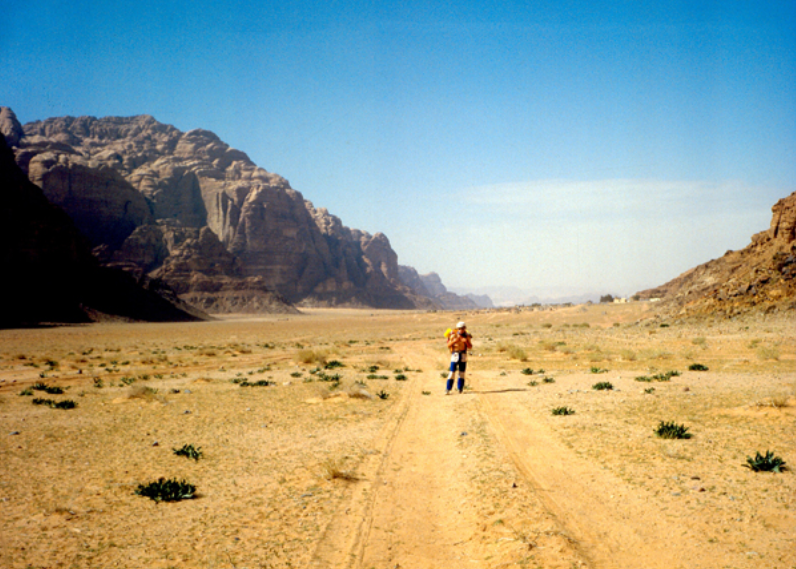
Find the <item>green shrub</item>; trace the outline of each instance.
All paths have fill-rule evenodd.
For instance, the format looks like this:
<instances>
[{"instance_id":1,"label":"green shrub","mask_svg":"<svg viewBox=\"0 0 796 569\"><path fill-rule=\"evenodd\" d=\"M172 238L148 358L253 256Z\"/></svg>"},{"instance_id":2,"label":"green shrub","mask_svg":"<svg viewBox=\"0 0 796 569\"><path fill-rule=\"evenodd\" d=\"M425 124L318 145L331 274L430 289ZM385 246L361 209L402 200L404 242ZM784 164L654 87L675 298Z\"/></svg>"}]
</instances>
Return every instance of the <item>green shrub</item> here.
<instances>
[{"instance_id":1,"label":"green shrub","mask_svg":"<svg viewBox=\"0 0 796 569\"><path fill-rule=\"evenodd\" d=\"M552 409L552 414L555 415L571 415L575 413L576 412L572 409L564 406L565 407L559 407Z\"/></svg>"},{"instance_id":2,"label":"green shrub","mask_svg":"<svg viewBox=\"0 0 796 569\"><path fill-rule=\"evenodd\" d=\"M291 377L298 378L302 377L302 373L297 371L298 372L292 372L291 375L290 373Z\"/></svg>"},{"instance_id":3,"label":"green shrub","mask_svg":"<svg viewBox=\"0 0 796 569\"><path fill-rule=\"evenodd\" d=\"M591 387L595 390L613 390L613 385L609 382L598 382Z\"/></svg>"},{"instance_id":4,"label":"green shrub","mask_svg":"<svg viewBox=\"0 0 796 569\"><path fill-rule=\"evenodd\" d=\"M203 454L200 447L195 447L191 444L187 444L179 449L173 449L174 454L178 456L184 456L190 459L197 461L203 456Z\"/></svg>"},{"instance_id":5,"label":"green shrub","mask_svg":"<svg viewBox=\"0 0 796 569\"><path fill-rule=\"evenodd\" d=\"M400 381L405 381L407 380L407 376L404 374L400 373L400 374L395 375L395 380Z\"/></svg>"},{"instance_id":6,"label":"green shrub","mask_svg":"<svg viewBox=\"0 0 796 569\"><path fill-rule=\"evenodd\" d=\"M688 370L693 371L708 371L709 368L703 365L698 363L695 363L690 365L689 366Z\"/></svg>"},{"instance_id":7,"label":"green shrub","mask_svg":"<svg viewBox=\"0 0 796 569\"><path fill-rule=\"evenodd\" d=\"M33 390L43 391L49 394L63 394L64 390L60 387L54 386L50 386L45 383L37 382L32 387Z\"/></svg>"},{"instance_id":8,"label":"green shrub","mask_svg":"<svg viewBox=\"0 0 796 569\"><path fill-rule=\"evenodd\" d=\"M533 375L534 372L533 369L529 368L523 368L525 369L521 370L521 373L525 375Z\"/></svg>"},{"instance_id":9,"label":"green shrub","mask_svg":"<svg viewBox=\"0 0 796 569\"><path fill-rule=\"evenodd\" d=\"M596 374L607 373L609 370L595 366L592 366L590 370L592 374Z\"/></svg>"},{"instance_id":10,"label":"green shrub","mask_svg":"<svg viewBox=\"0 0 796 569\"><path fill-rule=\"evenodd\" d=\"M538 381L532 380L527 383L528 386L536 386L539 384Z\"/></svg>"},{"instance_id":11,"label":"green shrub","mask_svg":"<svg viewBox=\"0 0 796 569\"><path fill-rule=\"evenodd\" d=\"M236 381L234 380L232 381L238 383L240 387L264 386L268 386L275 385L275 382L270 381L266 380L259 380L255 382L249 382L245 380L241 381Z\"/></svg>"},{"instance_id":12,"label":"green shrub","mask_svg":"<svg viewBox=\"0 0 796 569\"><path fill-rule=\"evenodd\" d=\"M786 469L785 465L786 463L779 457L774 456L773 452L767 451L765 455L761 455L758 451L755 457L747 457L747 464L742 465L756 472L760 471L775 472L781 472Z\"/></svg>"},{"instance_id":13,"label":"green shrub","mask_svg":"<svg viewBox=\"0 0 796 569\"><path fill-rule=\"evenodd\" d=\"M380 369L378 365L372 365L367 368L367 370L368 372L373 373L377 372Z\"/></svg>"},{"instance_id":14,"label":"green shrub","mask_svg":"<svg viewBox=\"0 0 796 569\"><path fill-rule=\"evenodd\" d=\"M644 393L647 394L651 394L655 392L655 388L654 387L651 387L644 389Z\"/></svg>"},{"instance_id":15,"label":"green shrub","mask_svg":"<svg viewBox=\"0 0 796 569\"><path fill-rule=\"evenodd\" d=\"M657 436L667 439L689 439L693 436L688 432L688 428L683 425L678 425L673 422L665 422L661 421L658 426L654 431Z\"/></svg>"},{"instance_id":16,"label":"green shrub","mask_svg":"<svg viewBox=\"0 0 796 569\"><path fill-rule=\"evenodd\" d=\"M61 409L74 409L77 405L74 401L70 400L64 400L59 402L49 399L35 398L31 401L35 405L41 405L48 406L52 408Z\"/></svg>"},{"instance_id":17,"label":"green shrub","mask_svg":"<svg viewBox=\"0 0 796 569\"><path fill-rule=\"evenodd\" d=\"M33 390L30 388L26 388L28 389L25 389L18 394L21 396L32 396L33 394Z\"/></svg>"},{"instance_id":18,"label":"green shrub","mask_svg":"<svg viewBox=\"0 0 796 569\"><path fill-rule=\"evenodd\" d=\"M635 376L635 381L644 382L651 382L653 381L652 377L646 376L637 376L636 378Z\"/></svg>"},{"instance_id":19,"label":"green shrub","mask_svg":"<svg viewBox=\"0 0 796 569\"><path fill-rule=\"evenodd\" d=\"M389 398L389 393L383 390L381 390L376 394L380 399L385 400Z\"/></svg>"},{"instance_id":20,"label":"green shrub","mask_svg":"<svg viewBox=\"0 0 796 569\"><path fill-rule=\"evenodd\" d=\"M542 381L547 384L556 382L555 381L555 379L551 377L544 377Z\"/></svg>"},{"instance_id":21,"label":"green shrub","mask_svg":"<svg viewBox=\"0 0 796 569\"><path fill-rule=\"evenodd\" d=\"M366 376L366 379L373 380L387 380L388 376L384 375L370 374ZM447 374L445 374L445 377L447 377Z\"/></svg>"},{"instance_id":22,"label":"green shrub","mask_svg":"<svg viewBox=\"0 0 796 569\"><path fill-rule=\"evenodd\" d=\"M196 488L194 485L188 483L184 480L171 479L167 480L162 477L157 480L159 481L139 485L135 491L136 495L147 497L157 502L163 501L170 502L195 498Z\"/></svg>"},{"instance_id":23,"label":"green shrub","mask_svg":"<svg viewBox=\"0 0 796 569\"><path fill-rule=\"evenodd\" d=\"M336 368L345 367L343 363L337 360L331 360L324 365L324 368L328 370Z\"/></svg>"}]
</instances>

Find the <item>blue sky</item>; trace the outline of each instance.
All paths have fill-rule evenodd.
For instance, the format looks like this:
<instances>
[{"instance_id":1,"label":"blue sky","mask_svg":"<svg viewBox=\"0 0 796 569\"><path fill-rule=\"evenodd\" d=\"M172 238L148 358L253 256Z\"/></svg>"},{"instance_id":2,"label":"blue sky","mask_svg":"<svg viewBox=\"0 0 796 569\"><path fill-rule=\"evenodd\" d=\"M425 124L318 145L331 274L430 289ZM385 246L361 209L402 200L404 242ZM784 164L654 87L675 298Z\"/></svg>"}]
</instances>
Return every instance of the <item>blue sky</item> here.
<instances>
[{"instance_id":1,"label":"blue sky","mask_svg":"<svg viewBox=\"0 0 796 569\"><path fill-rule=\"evenodd\" d=\"M257 164L284 177L318 207L326 207L350 227L387 234L402 263L439 274L449 287L515 286L544 297L585 292L627 294L665 282L693 266L748 244L752 234L768 227L773 203L796 190L796 2L428 2L131 2L0 1L5 20L0 41L0 104L12 107L22 123L54 116L149 114L180 129L206 128L249 155Z\"/></svg>"}]
</instances>

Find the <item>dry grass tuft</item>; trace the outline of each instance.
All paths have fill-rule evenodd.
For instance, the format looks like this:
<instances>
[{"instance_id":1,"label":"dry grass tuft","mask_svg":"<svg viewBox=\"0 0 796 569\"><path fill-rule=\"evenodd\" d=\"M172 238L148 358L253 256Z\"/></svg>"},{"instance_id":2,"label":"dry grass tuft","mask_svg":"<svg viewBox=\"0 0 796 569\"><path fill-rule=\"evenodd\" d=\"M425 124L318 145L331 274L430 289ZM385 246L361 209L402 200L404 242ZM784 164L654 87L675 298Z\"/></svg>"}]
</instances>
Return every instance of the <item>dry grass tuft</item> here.
<instances>
[{"instance_id":1,"label":"dry grass tuft","mask_svg":"<svg viewBox=\"0 0 796 569\"><path fill-rule=\"evenodd\" d=\"M301 349L298 353L297 358L300 363L324 365L326 362L327 352L318 350L318 351L310 349Z\"/></svg>"},{"instance_id":2,"label":"dry grass tuft","mask_svg":"<svg viewBox=\"0 0 796 569\"><path fill-rule=\"evenodd\" d=\"M358 476L353 472L344 468L344 461L339 459L330 459L325 460L321 465L321 469L323 477L329 480L337 480L354 481L359 480Z\"/></svg>"},{"instance_id":3,"label":"dry grass tuft","mask_svg":"<svg viewBox=\"0 0 796 569\"><path fill-rule=\"evenodd\" d=\"M160 400L157 394L157 389L152 388L147 386L133 386L128 394L128 398L133 399L141 399L149 401Z\"/></svg>"}]
</instances>

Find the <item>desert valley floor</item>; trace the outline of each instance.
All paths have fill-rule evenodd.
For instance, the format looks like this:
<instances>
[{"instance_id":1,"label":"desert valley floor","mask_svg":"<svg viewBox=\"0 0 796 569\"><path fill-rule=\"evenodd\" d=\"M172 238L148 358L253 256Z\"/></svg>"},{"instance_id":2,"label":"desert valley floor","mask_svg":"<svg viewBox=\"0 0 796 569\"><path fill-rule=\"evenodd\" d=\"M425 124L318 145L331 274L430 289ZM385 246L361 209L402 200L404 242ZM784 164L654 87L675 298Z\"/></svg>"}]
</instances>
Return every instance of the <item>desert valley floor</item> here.
<instances>
[{"instance_id":1,"label":"desert valley floor","mask_svg":"<svg viewBox=\"0 0 796 569\"><path fill-rule=\"evenodd\" d=\"M744 467L749 456L770 451L796 469L796 331L791 314L696 321L654 320L650 302L534 310L493 310L467 313L311 310L300 316L226 319L194 324L111 324L0 331L0 568L273 568L440 569L517 567L538 568L788 568L796 568L796 479L793 472L756 472ZM448 365L443 332L462 318L475 338L465 393L445 396L442 373ZM195 499L159 503L136 494L136 489L160 478L183 480L196 486ZM685 426L692 439L663 439L653 433L663 420ZM173 453L186 444L202 450L198 461ZM53 408L61 401L75 401L75 409ZM552 414L563 407L575 414ZM609 382L614 389L593 389ZM707 371L688 370L701 363Z\"/></svg>"}]
</instances>

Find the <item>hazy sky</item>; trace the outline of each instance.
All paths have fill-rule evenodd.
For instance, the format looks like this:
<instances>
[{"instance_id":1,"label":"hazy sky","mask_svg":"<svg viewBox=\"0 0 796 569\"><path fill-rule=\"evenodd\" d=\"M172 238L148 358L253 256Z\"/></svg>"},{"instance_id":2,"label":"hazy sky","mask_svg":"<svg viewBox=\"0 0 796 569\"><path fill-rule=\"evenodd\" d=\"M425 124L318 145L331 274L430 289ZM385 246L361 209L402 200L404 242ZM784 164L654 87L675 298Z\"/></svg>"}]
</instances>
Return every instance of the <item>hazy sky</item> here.
<instances>
[{"instance_id":1,"label":"hazy sky","mask_svg":"<svg viewBox=\"0 0 796 569\"><path fill-rule=\"evenodd\" d=\"M182 130L207 128L265 168L283 176L318 207L326 207L350 227L387 234L402 263L440 274L448 287L516 286L544 295L589 291L625 294L668 281L686 269L748 244L753 233L768 228L773 203L796 190L796 1L519 2L353 1L282 2L242 1L0 1L0 104L12 107L22 123L54 116L149 114Z\"/></svg>"}]
</instances>

